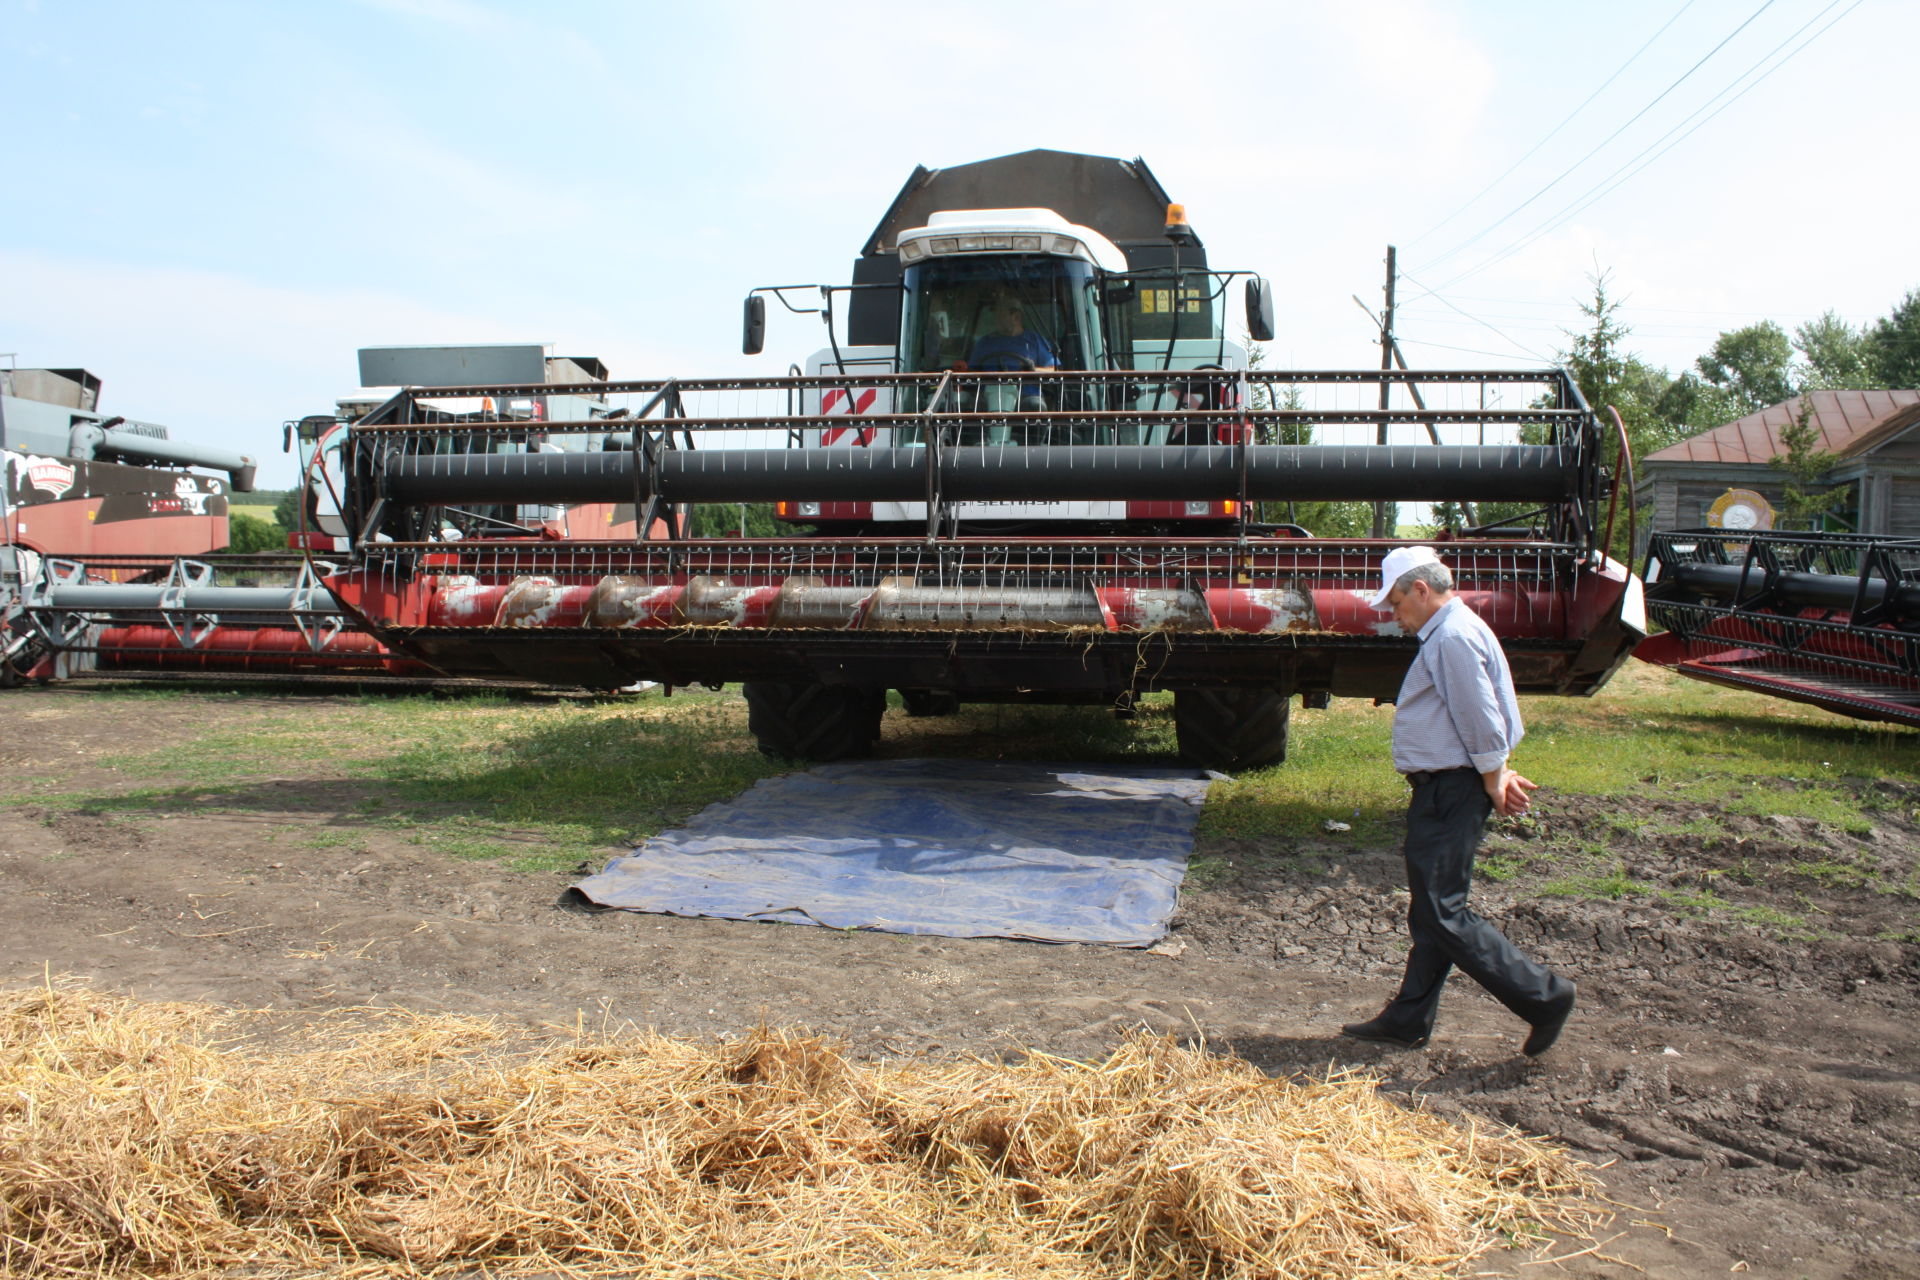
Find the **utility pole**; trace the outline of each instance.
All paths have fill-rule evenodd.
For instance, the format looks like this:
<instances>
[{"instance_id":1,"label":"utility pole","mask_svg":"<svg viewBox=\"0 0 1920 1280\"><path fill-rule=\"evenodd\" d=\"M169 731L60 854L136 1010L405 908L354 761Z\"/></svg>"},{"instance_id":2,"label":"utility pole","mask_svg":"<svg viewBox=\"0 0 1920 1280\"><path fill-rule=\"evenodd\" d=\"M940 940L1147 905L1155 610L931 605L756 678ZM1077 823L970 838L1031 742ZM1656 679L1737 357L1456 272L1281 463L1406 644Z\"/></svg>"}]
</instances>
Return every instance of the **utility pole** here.
<instances>
[{"instance_id":1,"label":"utility pole","mask_svg":"<svg viewBox=\"0 0 1920 1280\"><path fill-rule=\"evenodd\" d=\"M1397 248L1391 244L1387 248L1385 294L1385 305L1381 327L1381 377L1378 407L1384 412L1390 407L1391 385L1389 375L1393 369L1395 346L1394 332L1395 290L1397 271ZM1397 503L1389 501L1374 503L1372 537L1385 537L1397 531ZM1384 420L1378 425L1376 443L1384 447L1389 441L1389 428ZM1396 518L1390 522L1390 511Z\"/></svg>"}]
</instances>

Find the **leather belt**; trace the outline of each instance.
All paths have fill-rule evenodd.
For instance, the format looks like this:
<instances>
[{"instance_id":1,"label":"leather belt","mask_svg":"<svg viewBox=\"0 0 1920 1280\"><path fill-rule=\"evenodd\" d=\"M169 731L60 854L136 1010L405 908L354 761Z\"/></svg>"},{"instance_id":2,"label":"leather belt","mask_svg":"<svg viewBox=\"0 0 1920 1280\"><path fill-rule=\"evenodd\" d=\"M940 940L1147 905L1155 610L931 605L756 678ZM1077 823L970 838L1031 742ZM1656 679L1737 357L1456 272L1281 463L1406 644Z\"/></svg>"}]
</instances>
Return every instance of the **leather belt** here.
<instances>
[{"instance_id":1,"label":"leather belt","mask_svg":"<svg viewBox=\"0 0 1920 1280\"><path fill-rule=\"evenodd\" d=\"M1403 775L1411 786L1418 787L1442 778L1458 775L1470 775L1479 776L1479 771L1469 765L1444 770L1411 772Z\"/></svg>"}]
</instances>

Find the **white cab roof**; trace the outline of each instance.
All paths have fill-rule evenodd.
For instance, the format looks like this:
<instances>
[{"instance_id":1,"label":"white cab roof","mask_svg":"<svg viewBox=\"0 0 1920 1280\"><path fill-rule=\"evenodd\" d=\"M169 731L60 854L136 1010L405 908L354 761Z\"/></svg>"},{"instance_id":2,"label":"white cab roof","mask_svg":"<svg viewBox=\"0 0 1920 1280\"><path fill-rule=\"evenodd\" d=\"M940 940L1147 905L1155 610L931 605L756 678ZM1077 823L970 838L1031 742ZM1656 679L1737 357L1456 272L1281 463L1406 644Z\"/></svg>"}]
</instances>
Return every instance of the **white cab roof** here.
<instances>
[{"instance_id":1,"label":"white cab roof","mask_svg":"<svg viewBox=\"0 0 1920 1280\"><path fill-rule=\"evenodd\" d=\"M1079 257L1108 272L1124 272L1129 268L1125 256L1110 240L1091 228L1068 222L1053 210L1040 208L941 211L930 215L927 226L902 230L896 240L903 250L903 260L923 259L935 238L945 240L961 236L1006 237L1015 235L1039 236L1038 252ZM941 253L1007 253L1008 245L998 244L976 248L942 249ZM1014 251L1037 251L1031 248Z\"/></svg>"}]
</instances>

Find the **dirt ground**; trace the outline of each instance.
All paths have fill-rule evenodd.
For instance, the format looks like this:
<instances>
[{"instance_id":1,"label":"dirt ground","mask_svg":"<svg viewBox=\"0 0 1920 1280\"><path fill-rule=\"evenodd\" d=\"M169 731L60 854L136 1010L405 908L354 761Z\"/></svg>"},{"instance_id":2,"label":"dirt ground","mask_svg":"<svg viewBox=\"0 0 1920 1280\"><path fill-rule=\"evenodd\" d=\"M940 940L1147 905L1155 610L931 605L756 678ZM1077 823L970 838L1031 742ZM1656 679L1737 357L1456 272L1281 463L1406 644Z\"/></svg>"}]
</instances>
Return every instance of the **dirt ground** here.
<instances>
[{"instance_id":1,"label":"dirt ground","mask_svg":"<svg viewBox=\"0 0 1920 1280\"><path fill-rule=\"evenodd\" d=\"M1516 1056L1522 1027L1465 980L1452 985L1431 1047L1395 1053L1341 1039L1338 1024L1374 1013L1396 977L1404 896L1395 846L1305 845L1288 851L1206 848L1222 871L1183 895L1170 954L999 941L963 941L584 911L562 901L568 878L457 862L355 819L368 783L311 777L311 769L209 810L115 819L35 807L0 807L0 977L12 986L70 973L136 996L298 1009L374 1004L497 1015L526 1022L631 1021L680 1035L738 1031L759 1019L814 1027L873 1055L949 1054L1026 1045L1070 1055L1093 1055L1134 1024L1203 1036L1277 1074L1344 1064L1380 1073L1384 1088L1442 1113L1475 1112L1554 1137L1597 1165L1619 1212L1599 1251L1551 1265L1519 1252L1486 1259L1473 1269L1517 1276L1751 1276L1851 1280L1920 1276L1920 951L1912 901L1831 878L1806 882L1797 909L1820 920L1816 937L1654 912L1625 901L1515 894L1519 882L1481 884L1475 901L1519 942L1580 981L1581 1005L1561 1045L1538 1062ZM1521 850L1547 826L1617 849L1637 879L1682 888L1708 881L1737 902L1742 878L1712 874L1816 858L1911 870L1920 851L1920 789L1886 780L1909 801L1866 837L1787 818L1761 819L1650 803L1645 816L1698 834L1633 837L1590 799L1541 791L1539 822L1495 832L1492 851ZM57 690L34 692L0 746L0 765L16 776L58 764L78 784L105 791L135 785L100 764L135 741L148 750L203 732L207 710L192 698L105 701ZM303 697L303 716L347 716L351 700ZM316 847L265 833L291 827L339 836Z\"/></svg>"}]
</instances>

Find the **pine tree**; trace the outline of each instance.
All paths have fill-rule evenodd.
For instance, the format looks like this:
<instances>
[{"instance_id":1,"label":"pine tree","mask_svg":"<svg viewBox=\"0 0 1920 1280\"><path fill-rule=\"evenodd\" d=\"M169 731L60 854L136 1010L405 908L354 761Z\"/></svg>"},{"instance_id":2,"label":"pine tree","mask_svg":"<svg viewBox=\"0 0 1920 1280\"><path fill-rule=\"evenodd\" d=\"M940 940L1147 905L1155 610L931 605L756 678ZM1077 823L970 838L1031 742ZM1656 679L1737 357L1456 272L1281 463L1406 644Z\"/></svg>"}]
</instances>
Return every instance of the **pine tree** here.
<instances>
[{"instance_id":1,"label":"pine tree","mask_svg":"<svg viewBox=\"0 0 1920 1280\"><path fill-rule=\"evenodd\" d=\"M1851 486L1844 485L1822 491L1815 487L1839 459L1837 454L1816 448L1820 433L1812 420L1812 403L1810 397L1802 397L1800 410L1791 422L1781 430L1779 437L1786 451L1769 459L1771 465L1786 475L1780 511L1779 528L1815 530L1824 526L1828 514L1845 501Z\"/></svg>"}]
</instances>

